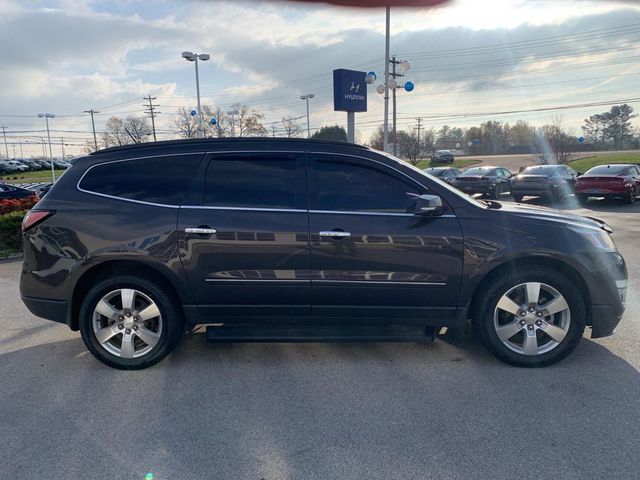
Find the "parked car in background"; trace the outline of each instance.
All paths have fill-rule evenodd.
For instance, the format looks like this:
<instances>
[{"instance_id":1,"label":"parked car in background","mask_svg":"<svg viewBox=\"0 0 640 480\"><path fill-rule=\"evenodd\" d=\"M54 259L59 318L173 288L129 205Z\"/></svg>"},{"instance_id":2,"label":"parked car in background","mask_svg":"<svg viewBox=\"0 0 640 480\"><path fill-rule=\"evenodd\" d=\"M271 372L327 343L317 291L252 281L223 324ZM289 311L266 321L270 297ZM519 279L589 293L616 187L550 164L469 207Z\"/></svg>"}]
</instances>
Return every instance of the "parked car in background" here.
<instances>
[{"instance_id":1,"label":"parked car in background","mask_svg":"<svg viewBox=\"0 0 640 480\"><path fill-rule=\"evenodd\" d=\"M35 162L39 165L41 169L50 169L51 167L51 162L43 159L34 159L34 163Z\"/></svg>"},{"instance_id":2,"label":"parked car in background","mask_svg":"<svg viewBox=\"0 0 640 480\"><path fill-rule=\"evenodd\" d=\"M59 169L65 169L69 167L70 165L70 163L66 161L62 160L54 160L54 168Z\"/></svg>"},{"instance_id":3,"label":"parked car in background","mask_svg":"<svg viewBox=\"0 0 640 480\"><path fill-rule=\"evenodd\" d=\"M0 161L0 175L5 175L13 173L17 171L18 171L18 169L15 165L10 163L7 161Z\"/></svg>"},{"instance_id":4,"label":"parked car in background","mask_svg":"<svg viewBox=\"0 0 640 480\"><path fill-rule=\"evenodd\" d=\"M468 194L481 194L493 199L499 199L502 194L510 192L510 181L511 173L507 168L494 166L484 166L482 167L474 167L465 171L459 176L451 181L451 184L462 191Z\"/></svg>"},{"instance_id":5,"label":"parked car in background","mask_svg":"<svg viewBox=\"0 0 640 480\"><path fill-rule=\"evenodd\" d=\"M157 142L105 149L78 159L22 222L24 259L20 284L21 297L32 313L79 329L88 349L104 364L123 369L145 368L158 362L174 348L185 330L207 323L207 337L213 341L377 338L423 340L441 326L462 327L470 317L475 330L495 356L513 365L541 367L564 359L579 344L586 326L592 326L592 339L611 334L623 315L627 284L626 262L618 252L606 222L563 212L504 202L479 202L431 175L362 145L314 140L227 138ZM508 176L499 166L473 170L488 178Z\"/></svg>"},{"instance_id":6,"label":"parked car in background","mask_svg":"<svg viewBox=\"0 0 640 480\"><path fill-rule=\"evenodd\" d=\"M602 165L593 167L584 174L578 178L575 187L576 198L585 203L589 197L612 197L621 198L630 203L634 203L640 193L640 166L633 164L612 164L610 165Z\"/></svg>"},{"instance_id":7,"label":"parked car in background","mask_svg":"<svg viewBox=\"0 0 640 480\"><path fill-rule=\"evenodd\" d=\"M454 156L452 152L448 150L437 150L432 153L431 160L434 163L453 163L454 159Z\"/></svg>"},{"instance_id":8,"label":"parked car in background","mask_svg":"<svg viewBox=\"0 0 640 480\"><path fill-rule=\"evenodd\" d=\"M569 167L562 165L537 165L525 168L523 171L511 178L511 193L515 201L520 202L526 196L535 196L558 200L573 194L576 180L578 176L577 172Z\"/></svg>"},{"instance_id":9,"label":"parked car in background","mask_svg":"<svg viewBox=\"0 0 640 480\"><path fill-rule=\"evenodd\" d=\"M41 170L42 168L39 163L38 164L35 160L29 159L20 159L19 162L27 166L28 166L30 171L34 171Z\"/></svg>"},{"instance_id":10,"label":"parked car in background","mask_svg":"<svg viewBox=\"0 0 640 480\"><path fill-rule=\"evenodd\" d=\"M6 213L18 209L25 209L33 207L38 202L39 198L34 191L11 185L0 183L0 213Z\"/></svg>"},{"instance_id":11,"label":"parked car in background","mask_svg":"<svg viewBox=\"0 0 640 480\"><path fill-rule=\"evenodd\" d=\"M24 172L29 170L28 166L18 161L14 160L10 160L6 162L15 167L16 171L20 172Z\"/></svg>"},{"instance_id":12,"label":"parked car in background","mask_svg":"<svg viewBox=\"0 0 640 480\"><path fill-rule=\"evenodd\" d=\"M453 183L451 181L461 175L462 171L456 168L452 167L432 167L422 170L425 172L449 183Z\"/></svg>"}]
</instances>

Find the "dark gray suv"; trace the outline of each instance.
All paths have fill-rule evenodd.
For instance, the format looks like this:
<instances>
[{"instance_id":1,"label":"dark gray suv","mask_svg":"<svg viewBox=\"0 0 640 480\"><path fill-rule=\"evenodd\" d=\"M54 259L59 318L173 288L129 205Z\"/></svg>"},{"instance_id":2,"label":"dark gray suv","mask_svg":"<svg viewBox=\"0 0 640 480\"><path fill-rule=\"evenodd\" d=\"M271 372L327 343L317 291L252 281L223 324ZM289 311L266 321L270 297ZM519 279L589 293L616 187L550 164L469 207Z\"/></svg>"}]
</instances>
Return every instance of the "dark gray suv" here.
<instances>
[{"instance_id":1,"label":"dark gray suv","mask_svg":"<svg viewBox=\"0 0 640 480\"><path fill-rule=\"evenodd\" d=\"M469 318L479 336L496 357L513 365L534 367L552 364L572 352L588 326L593 337L610 336L623 314L627 282L626 262L618 252L605 222L553 210L493 201L481 202L391 156L358 145L308 140L260 139L224 139L160 142L108 149L77 159L23 222L24 262L21 280L21 299L34 314L79 329L88 348L101 362L122 369L144 368L158 362L173 349L186 329L205 323L210 340L417 340L443 326L461 327Z\"/></svg>"}]
</instances>

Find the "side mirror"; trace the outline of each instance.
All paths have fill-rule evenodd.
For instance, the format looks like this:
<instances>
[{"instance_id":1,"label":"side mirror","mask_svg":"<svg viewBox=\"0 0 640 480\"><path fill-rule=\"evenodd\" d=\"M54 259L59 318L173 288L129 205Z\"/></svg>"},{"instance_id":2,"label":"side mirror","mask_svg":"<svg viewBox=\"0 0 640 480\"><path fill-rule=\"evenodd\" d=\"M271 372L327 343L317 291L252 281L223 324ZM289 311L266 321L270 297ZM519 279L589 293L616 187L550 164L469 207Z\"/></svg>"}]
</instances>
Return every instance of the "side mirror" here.
<instances>
[{"instance_id":1,"label":"side mirror","mask_svg":"<svg viewBox=\"0 0 640 480\"><path fill-rule=\"evenodd\" d=\"M424 194L416 197L416 202L415 215L419 216L423 216L434 215L440 213L443 209L443 205L441 197L436 195Z\"/></svg>"}]
</instances>

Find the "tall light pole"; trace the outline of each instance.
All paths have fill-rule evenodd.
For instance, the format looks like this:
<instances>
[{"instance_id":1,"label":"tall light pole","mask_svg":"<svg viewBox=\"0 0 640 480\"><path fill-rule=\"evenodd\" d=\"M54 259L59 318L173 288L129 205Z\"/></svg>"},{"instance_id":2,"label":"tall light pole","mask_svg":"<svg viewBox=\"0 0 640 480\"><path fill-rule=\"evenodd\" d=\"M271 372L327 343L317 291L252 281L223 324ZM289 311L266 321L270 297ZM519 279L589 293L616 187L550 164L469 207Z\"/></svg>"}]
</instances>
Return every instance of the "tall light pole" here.
<instances>
[{"instance_id":1,"label":"tall light pole","mask_svg":"<svg viewBox=\"0 0 640 480\"><path fill-rule=\"evenodd\" d=\"M50 160L52 176L52 182L55 183L55 176L53 160L51 141L49 126L49 121L48 123L49 118L55 118L55 115L50 113L42 113L38 114L38 118L45 118L48 140Z\"/></svg>"},{"instance_id":2,"label":"tall light pole","mask_svg":"<svg viewBox=\"0 0 640 480\"><path fill-rule=\"evenodd\" d=\"M309 100L313 98L314 98L315 94L309 93L311 94L306 94L301 96L300 99L306 101L307 122L307 128L308 138L310 138L310 121L309 104Z\"/></svg>"},{"instance_id":3,"label":"tall light pole","mask_svg":"<svg viewBox=\"0 0 640 480\"><path fill-rule=\"evenodd\" d=\"M232 133L232 137L235 137L235 115L239 114L239 112L237 108L235 108L233 109L228 111L227 114L231 116Z\"/></svg>"},{"instance_id":4,"label":"tall light pole","mask_svg":"<svg viewBox=\"0 0 640 480\"><path fill-rule=\"evenodd\" d=\"M6 158L9 159L8 146L7 147L6 132L6 127L5 125L1 125L0 128L2 128L4 138L5 150L6 154Z\"/></svg>"},{"instance_id":5,"label":"tall light pole","mask_svg":"<svg viewBox=\"0 0 640 480\"><path fill-rule=\"evenodd\" d=\"M198 126L199 130L199 135L202 139L203 135L202 116L200 96L199 81L198 60L205 61L210 59L210 54L199 54L188 51L184 51L186 52L182 52L182 57L191 62L195 62L196 87L197 93Z\"/></svg>"}]
</instances>

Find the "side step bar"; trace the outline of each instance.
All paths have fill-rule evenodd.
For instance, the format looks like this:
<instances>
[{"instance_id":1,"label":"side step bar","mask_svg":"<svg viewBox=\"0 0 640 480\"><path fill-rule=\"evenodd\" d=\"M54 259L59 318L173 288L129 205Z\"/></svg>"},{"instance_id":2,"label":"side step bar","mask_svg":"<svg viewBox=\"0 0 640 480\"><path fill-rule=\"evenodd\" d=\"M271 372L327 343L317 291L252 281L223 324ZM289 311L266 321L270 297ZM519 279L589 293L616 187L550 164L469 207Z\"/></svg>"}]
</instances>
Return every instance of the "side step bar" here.
<instances>
[{"instance_id":1,"label":"side step bar","mask_svg":"<svg viewBox=\"0 0 640 480\"><path fill-rule=\"evenodd\" d=\"M266 326L246 325L225 325L221 326L206 326L206 339L210 342L344 342L409 342L430 343L434 340L437 328L431 327L379 326L339 326L286 326L270 325Z\"/></svg>"}]
</instances>

